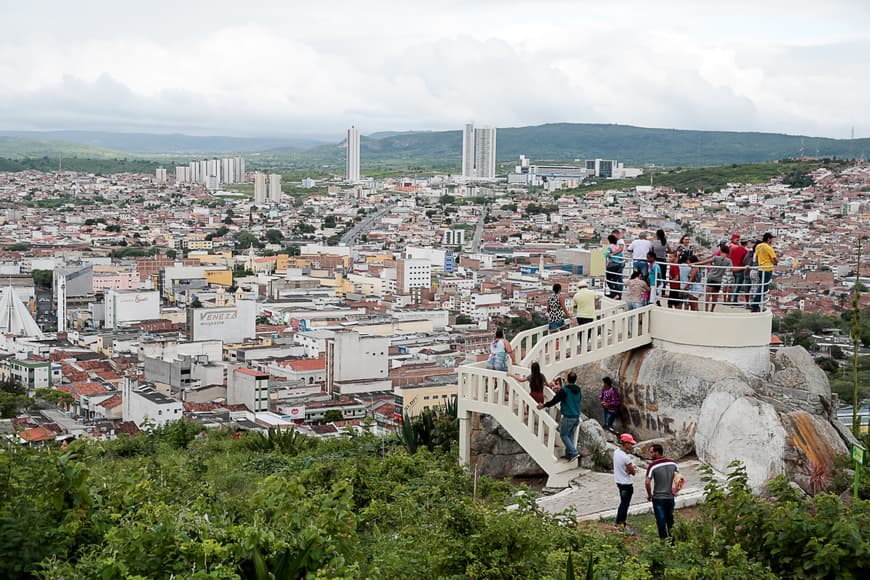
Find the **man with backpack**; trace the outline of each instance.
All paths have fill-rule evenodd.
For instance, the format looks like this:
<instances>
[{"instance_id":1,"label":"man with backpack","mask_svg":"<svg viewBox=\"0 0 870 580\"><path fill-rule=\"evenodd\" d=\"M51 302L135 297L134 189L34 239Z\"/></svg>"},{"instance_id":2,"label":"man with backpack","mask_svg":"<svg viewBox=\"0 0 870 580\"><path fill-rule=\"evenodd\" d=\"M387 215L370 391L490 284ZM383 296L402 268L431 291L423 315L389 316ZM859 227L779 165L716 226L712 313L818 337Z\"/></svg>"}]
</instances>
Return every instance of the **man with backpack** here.
<instances>
[{"instance_id":1,"label":"man with backpack","mask_svg":"<svg viewBox=\"0 0 870 580\"><path fill-rule=\"evenodd\" d=\"M663 448L660 444L653 444L650 448L650 456L652 460L646 471L645 486L647 493L647 499L652 502L654 514L658 530L659 538L664 539L670 537L674 521L675 495L673 488L674 480L674 474L678 472L677 464L672 460L664 457Z\"/></svg>"},{"instance_id":2,"label":"man with backpack","mask_svg":"<svg viewBox=\"0 0 870 580\"><path fill-rule=\"evenodd\" d=\"M561 402L560 410L562 415L559 427L560 437L564 443L566 452L564 458L570 462L580 456L574 443L576 431L579 425L582 394L580 387L576 384L577 376L573 371L567 374L567 384L562 387L548 403L538 404L537 409L549 408Z\"/></svg>"}]
</instances>

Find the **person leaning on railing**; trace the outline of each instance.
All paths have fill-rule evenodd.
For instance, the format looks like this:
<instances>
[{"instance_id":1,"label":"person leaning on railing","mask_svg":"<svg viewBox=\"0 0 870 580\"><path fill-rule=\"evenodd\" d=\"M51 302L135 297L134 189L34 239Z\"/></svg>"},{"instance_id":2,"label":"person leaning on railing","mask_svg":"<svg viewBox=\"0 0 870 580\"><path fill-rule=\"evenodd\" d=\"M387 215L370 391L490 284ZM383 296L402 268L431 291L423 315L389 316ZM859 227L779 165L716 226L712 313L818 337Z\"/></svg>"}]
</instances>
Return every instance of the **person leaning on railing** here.
<instances>
[{"instance_id":1,"label":"person leaning on railing","mask_svg":"<svg viewBox=\"0 0 870 580\"><path fill-rule=\"evenodd\" d=\"M755 256L758 264L759 282L753 302L751 310L754 312L760 312L762 303L766 301L772 279L773 269L778 263L778 259L772 245L774 237L772 233L768 232L763 235L761 243L755 245Z\"/></svg>"},{"instance_id":2,"label":"person leaning on railing","mask_svg":"<svg viewBox=\"0 0 870 580\"><path fill-rule=\"evenodd\" d=\"M615 234L608 235L608 245L605 251L606 273L607 288L608 290L607 297L613 299L620 300L623 288L622 277L625 262L624 249L624 245L618 244L619 240Z\"/></svg>"}]
</instances>

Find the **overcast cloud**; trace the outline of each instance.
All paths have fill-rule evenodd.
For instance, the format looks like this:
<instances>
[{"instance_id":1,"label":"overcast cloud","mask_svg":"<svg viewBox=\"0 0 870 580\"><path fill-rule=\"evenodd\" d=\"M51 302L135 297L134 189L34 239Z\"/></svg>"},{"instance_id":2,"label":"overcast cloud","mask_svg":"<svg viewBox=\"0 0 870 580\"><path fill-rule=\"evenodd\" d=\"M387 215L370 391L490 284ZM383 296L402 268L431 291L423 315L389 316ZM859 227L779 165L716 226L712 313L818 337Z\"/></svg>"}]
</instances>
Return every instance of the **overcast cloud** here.
<instances>
[{"instance_id":1,"label":"overcast cloud","mask_svg":"<svg viewBox=\"0 0 870 580\"><path fill-rule=\"evenodd\" d=\"M466 121L505 127L557 122L612 123L669 128L783 132L827 137L870 136L870 3L859 0L816 2L679 1L481 0L427 2L414 0L229 2L221 0L164 2L0 0L4 33L0 38L0 130L106 130L203 134L336 136L353 123L364 133L387 130L458 129Z\"/></svg>"}]
</instances>

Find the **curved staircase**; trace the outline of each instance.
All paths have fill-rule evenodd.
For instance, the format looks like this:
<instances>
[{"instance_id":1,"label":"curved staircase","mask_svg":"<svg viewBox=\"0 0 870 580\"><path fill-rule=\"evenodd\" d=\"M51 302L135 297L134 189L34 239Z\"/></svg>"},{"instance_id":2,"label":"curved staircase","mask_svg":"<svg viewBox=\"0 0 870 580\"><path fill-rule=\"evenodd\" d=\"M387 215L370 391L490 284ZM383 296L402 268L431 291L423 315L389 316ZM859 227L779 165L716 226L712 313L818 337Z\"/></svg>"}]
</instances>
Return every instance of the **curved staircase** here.
<instances>
[{"instance_id":1,"label":"curved staircase","mask_svg":"<svg viewBox=\"0 0 870 580\"><path fill-rule=\"evenodd\" d=\"M470 423L471 413L487 414L493 417L548 475L547 487L567 487L569 482L583 472L575 463L560 459L565 452L558 434L558 410L554 408L539 410L525 383L519 383L505 373L487 369L484 361L461 366L458 375L458 409L460 421L460 460L466 464L470 463ZM553 377L571 369L652 343L650 325L652 305L626 312L624 303L607 299L597 321L580 326L573 326L558 332L548 334L547 327L540 327L519 333L511 342L519 362L510 369L514 374L528 374L531 363L537 361L546 377ZM554 395L551 390L544 388L548 399Z\"/></svg>"}]
</instances>

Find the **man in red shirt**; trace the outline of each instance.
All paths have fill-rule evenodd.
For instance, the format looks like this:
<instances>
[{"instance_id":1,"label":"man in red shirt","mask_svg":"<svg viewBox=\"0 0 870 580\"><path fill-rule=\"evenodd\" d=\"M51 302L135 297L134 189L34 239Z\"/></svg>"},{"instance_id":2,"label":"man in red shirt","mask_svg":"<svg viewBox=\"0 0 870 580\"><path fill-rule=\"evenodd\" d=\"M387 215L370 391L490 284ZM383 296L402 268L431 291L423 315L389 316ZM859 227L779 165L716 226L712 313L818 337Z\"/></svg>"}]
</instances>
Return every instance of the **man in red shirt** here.
<instances>
[{"instance_id":1,"label":"man in red shirt","mask_svg":"<svg viewBox=\"0 0 870 580\"><path fill-rule=\"evenodd\" d=\"M731 303L739 303L739 295L744 294L744 301L748 301L749 297L748 288L749 286L745 269L743 265L743 260L748 250L740 244L740 234L733 234L731 237L729 256L731 258L733 266L732 274L734 282L733 293L731 299Z\"/></svg>"}]
</instances>

